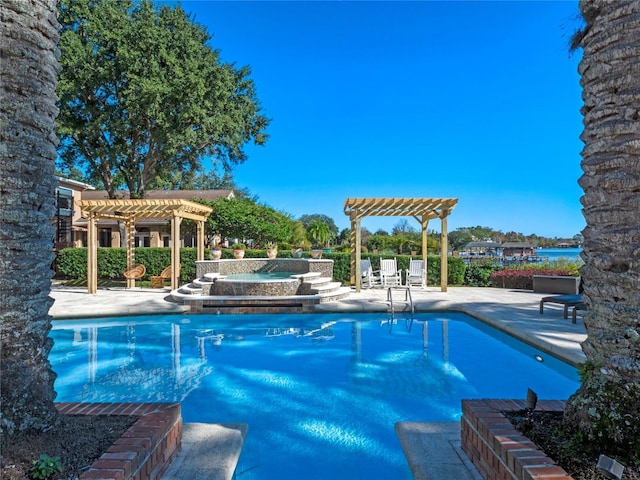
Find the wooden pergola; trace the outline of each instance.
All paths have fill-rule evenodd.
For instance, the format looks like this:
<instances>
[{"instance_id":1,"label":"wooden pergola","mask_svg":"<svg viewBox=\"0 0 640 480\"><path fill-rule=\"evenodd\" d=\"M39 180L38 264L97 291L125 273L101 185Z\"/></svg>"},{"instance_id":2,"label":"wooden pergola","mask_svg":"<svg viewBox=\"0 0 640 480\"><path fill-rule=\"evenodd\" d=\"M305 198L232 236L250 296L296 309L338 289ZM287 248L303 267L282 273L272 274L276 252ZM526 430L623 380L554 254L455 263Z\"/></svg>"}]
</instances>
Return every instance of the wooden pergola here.
<instances>
[{"instance_id":1,"label":"wooden pergola","mask_svg":"<svg viewBox=\"0 0 640 480\"><path fill-rule=\"evenodd\" d=\"M140 219L159 218L171 220L171 289L177 289L179 284L180 246L180 226L183 219L187 218L193 220L197 223L197 260L204 260L204 223L212 211L210 207L197 203L181 199L110 199L106 200L78 200L82 213L88 220L88 240L87 263L88 293L97 293L97 224L99 219L109 219L123 222L126 228L127 236L127 270L135 267L135 252L134 248L135 234L135 222ZM132 288L135 284L135 279L127 279L127 286Z\"/></svg>"},{"instance_id":2,"label":"wooden pergola","mask_svg":"<svg viewBox=\"0 0 640 480\"><path fill-rule=\"evenodd\" d=\"M367 216L408 216L413 217L421 224L422 238L422 256L426 266L427 254L427 227L430 219L441 218L441 291L446 292L448 283L447 274L448 239L447 234L447 218L457 203L458 198L347 198L344 204L344 213L350 217L351 227L350 246L351 258L351 284L356 286L356 293L361 291L361 219Z\"/></svg>"}]
</instances>

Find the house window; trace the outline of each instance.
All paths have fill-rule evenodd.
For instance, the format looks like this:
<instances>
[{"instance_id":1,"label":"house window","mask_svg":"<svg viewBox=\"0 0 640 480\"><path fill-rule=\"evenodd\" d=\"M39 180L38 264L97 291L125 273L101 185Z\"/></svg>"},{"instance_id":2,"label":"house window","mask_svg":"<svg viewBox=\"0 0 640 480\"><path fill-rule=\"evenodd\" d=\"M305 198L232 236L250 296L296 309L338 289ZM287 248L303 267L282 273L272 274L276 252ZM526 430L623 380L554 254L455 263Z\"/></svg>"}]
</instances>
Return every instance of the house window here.
<instances>
[{"instance_id":1,"label":"house window","mask_svg":"<svg viewBox=\"0 0 640 480\"><path fill-rule=\"evenodd\" d=\"M139 227L141 228L136 228L135 239L134 243L135 247L150 247L150 229L147 227Z\"/></svg>"},{"instance_id":2,"label":"house window","mask_svg":"<svg viewBox=\"0 0 640 480\"><path fill-rule=\"evenodd\" d=\"M111 232L112 234L112 229L110 228L99 228L98 231L98 246L101 247L111 247L112 243L111 239L112 237Z\"/></svg>"}]
</instances>

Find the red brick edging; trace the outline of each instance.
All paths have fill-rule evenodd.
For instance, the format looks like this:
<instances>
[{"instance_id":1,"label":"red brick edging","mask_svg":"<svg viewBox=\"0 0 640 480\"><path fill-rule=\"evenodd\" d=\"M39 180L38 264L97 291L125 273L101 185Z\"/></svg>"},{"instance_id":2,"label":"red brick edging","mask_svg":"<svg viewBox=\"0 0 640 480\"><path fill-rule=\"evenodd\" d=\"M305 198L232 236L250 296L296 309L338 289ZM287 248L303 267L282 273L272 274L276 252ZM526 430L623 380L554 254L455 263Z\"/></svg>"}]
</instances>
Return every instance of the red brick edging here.
<instances>
[{"instance_id":1,"label":"red brick edging","mask_svg":"<svg viewBox=\"0 0 640 480\"><path fill-rule=\"evenodd\" d=\"M111 416L115 415L140 417L98 460L92 464L91 468L81 474L80 480L100 479L105 480L158 480L166 470L180 448L182 433L182 421L180 404L176 403L55 403L61 414L70 415Z\"/></svg>"},{"instance_id":2,"label":"red brick edging","mask_svg":"<svg viewBox=\"0 0 640 480\"><path fill-rule=\"evenodd\" d=\"M515 429L509 420L502 412L507 411L517 411L526 408L526 400L504 400L483 399L479 400L462 400L463 415L461 421L461 446L485 480L574 480L569 475L531 441ZM535 411L564 411L565 401L538 401Z\"/></svg>"}]
</instances>

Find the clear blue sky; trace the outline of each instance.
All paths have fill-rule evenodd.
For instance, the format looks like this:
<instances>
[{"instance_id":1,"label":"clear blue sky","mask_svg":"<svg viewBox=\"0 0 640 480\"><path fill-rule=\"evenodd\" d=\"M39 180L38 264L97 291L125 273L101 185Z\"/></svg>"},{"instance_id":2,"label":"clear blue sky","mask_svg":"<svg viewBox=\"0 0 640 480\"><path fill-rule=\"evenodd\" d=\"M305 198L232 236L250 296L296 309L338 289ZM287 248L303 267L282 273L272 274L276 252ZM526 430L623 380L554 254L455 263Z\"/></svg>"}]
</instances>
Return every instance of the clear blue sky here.
<instances>
[{"instance_id":1,"label":"clear blue sky","mask_svg":"<svg viewBox=\"0 0 640 480\"><path fill-rule=\"evenodd\" d=\"M579 200L583 190L579 187L582 120L579 110L582 104L577 67L582 53L568 54L568 40L579 25L577 0L557 1L292 2L204 1L181 1L182 6L213 34L212 47L220 50L222 60L250 67L265 114L272 119L267 146L246 148L250 158L235 170L236 184L247 188L265 204L295 216L318 213L332 217L340 229L350 226L342 208L347 197L454 197L460 199L449 219L449 231L470 225L554 237L572 237L585 227ZM394 217L366 217L362 225L372 231L382 228L388 231L401 220ZM431 220L429 228L440 232L440 220ZM409 224L418 230L420 224L409 218Z\"/></svg>"}]
</instances>

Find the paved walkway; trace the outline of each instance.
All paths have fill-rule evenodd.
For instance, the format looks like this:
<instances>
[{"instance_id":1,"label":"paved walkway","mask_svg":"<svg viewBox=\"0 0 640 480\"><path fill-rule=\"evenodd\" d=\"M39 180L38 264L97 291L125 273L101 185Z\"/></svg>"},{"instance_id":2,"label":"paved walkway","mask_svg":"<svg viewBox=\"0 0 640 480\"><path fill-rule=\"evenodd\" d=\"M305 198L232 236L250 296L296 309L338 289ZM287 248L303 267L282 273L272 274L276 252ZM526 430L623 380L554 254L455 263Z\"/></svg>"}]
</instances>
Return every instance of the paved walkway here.
<instances>
[{"instance_id":1,"label":"paved walkway","mask_svg":"<svg viewBox=\"0 0 640 480\"><path fill-rule=\"evenodd\" d=\"M441 292L439 288L430 287L426 289L411 289L415 311L460 311L471 315L522 340L575 365L585 360L579 344L587 337L580 315L576 324L563 317L563 306L546 303L544 316L539 314L539 300L547 294L493 288L449 287L447 292ZM163 289L137 288L133 289L113 288L98 289L96 294L88 295L86 289L63 287L53 284L51 294L55 301L49 313L56 319L82 318L104 316L186 312L188 308L173 301L168 288ZM424 461L421 468L429 469L415 478L462 480L478 480L479 475L459 448L459 423L441 423L437 424L422 424L423 428L407 424L397 424L396 429L405 453L413 457L410 463L422 458L428 460L434 451L438 451L438 462ZM217 469L222 460L210 454L217 448L219 425L186 424L183 434L183 449L164 478L173 480L192 479L193 471L187 465L210 465L212 469ZM387 291L382 289L370 289L357 293L353 292L346 300L318 305L317 310L329 312L366 312L387 310ZM392 293L395 311L406 309L405 290L395 289ZM227 466L225 473L216 478L229 478L229 463L221 462ZM242 444L238 442L233 455L238 454Z\"/></svg>"}]
</instances>

